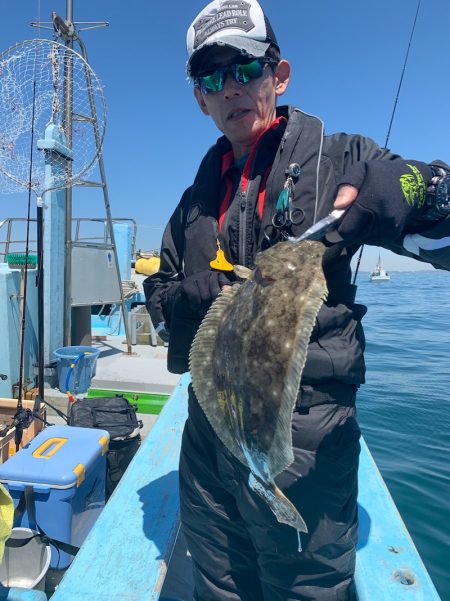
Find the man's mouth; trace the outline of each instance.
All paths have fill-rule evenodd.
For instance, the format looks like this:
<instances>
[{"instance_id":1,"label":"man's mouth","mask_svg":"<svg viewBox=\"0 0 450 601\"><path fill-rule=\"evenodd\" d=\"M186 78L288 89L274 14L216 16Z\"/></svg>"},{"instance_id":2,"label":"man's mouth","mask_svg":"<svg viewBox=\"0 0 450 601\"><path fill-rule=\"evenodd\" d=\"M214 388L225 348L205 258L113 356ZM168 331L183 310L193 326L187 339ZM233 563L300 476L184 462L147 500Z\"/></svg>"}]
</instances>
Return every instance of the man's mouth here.
<instances>
[{"instance_id":1,"label":"man's mouth","mask_svg":"<svg viewBox=\"0 0 450 601\"><path fill-rule=\"evenodd\" d=\"M228 114L227 119L227 120L231 120L238 119L251 111L248 109L235 109Z\"/></svg>"}]
</instances>

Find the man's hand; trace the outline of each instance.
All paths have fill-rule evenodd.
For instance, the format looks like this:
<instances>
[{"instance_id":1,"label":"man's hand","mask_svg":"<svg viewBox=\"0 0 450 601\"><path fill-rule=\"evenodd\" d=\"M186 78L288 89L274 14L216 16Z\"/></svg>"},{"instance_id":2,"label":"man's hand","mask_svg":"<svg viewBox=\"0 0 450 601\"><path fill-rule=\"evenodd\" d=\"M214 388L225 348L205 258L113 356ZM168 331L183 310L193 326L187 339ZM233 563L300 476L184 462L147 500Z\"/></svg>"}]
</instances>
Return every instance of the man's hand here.
<instances>
[{"instance_id":1,"label":"man's hand","mask_svg":"<svg viewBox=\"0 0 450 601\"><path fill-rule=\"evenodd\" d=\"M400 160L388 161L373 160L356 163L350 167L341 179L339 190L334 206L337 209L347 209L337 228L326 235L326 239L332 243L343 243L350 245L365 243L383 246L403 238L405 234L417 231L426 212L426 189L432 175L430 167L424 163Z\"/></svg>"},{"instance_id":2,"label":"man's hand","mask_svg":"<svg viewBox=\"0 0 450 601\"><path fill-rule=\"evenodd\" d=\"M212 303L221 291L223 287L230 284L230 281L224 272L211 270L204 270L189 276L180 282L180 299L184 298L187 302L191 310L200 316L204 316Z\"/></svg>"}]
</instances>

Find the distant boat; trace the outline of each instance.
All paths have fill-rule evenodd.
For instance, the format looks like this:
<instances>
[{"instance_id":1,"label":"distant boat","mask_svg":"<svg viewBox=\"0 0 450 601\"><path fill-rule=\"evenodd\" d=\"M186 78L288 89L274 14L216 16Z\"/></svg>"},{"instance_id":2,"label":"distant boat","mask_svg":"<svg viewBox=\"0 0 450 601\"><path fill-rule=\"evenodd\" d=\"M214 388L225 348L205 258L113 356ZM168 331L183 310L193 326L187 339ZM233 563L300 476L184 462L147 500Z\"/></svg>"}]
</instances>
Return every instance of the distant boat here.
<instances>
[{"instance_id":1,"label":"distant boat","mask_svg":"<svg viewBox=\"0 0 450 601\"><path fill-rule=\"evenodd\" d=\"M379 253L378 261L375 268L371 273L369 277L370 277L370 281L375 282L385 282L390 280L390 275L385 270L382 264L380 255Z\"/></svg>"}]
</instances>

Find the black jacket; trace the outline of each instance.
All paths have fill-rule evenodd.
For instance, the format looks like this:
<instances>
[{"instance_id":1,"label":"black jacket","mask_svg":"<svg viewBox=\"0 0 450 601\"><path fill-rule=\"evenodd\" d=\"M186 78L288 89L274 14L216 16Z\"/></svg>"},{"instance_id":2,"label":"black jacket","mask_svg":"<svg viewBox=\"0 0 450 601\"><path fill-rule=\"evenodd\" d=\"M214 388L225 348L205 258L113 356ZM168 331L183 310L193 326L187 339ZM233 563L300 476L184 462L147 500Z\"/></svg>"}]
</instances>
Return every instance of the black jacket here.
<instances>
[{"instance_id":1,"label":"black jacket","mask_svg":"<svg viewBox=\"0 0 450 601\"><path fill-rule=\"evenodd\" d=\"M224 175L233 186L232 200L224 216L219 238L227 259L232 263L251 267L257 252L265 247L264 228L270 224L280 192L285 182L285 170L292 163L299 163L301 172L295 187L293 206L303 209L304 221L293 228L292 235L299 235L315 222L330 212L337 194L338 184L348 168L356 162L377 160L396 161L402 158L379 147L370 139L358 135L336 134L324 137L323 124L319 119L291 107L280 107L277 114L283 118L261 137L244 170L244 175L248 181L243 195L241 171L234 165ZM170 332L168 366L170 371L182 373L188 370L188 355L191 342L199 324L198 318L191 314L175 293L181 279L209 267L209 262L216 257L217 246L219 206L224 194L223 157L231 148L227 138L221 137L205 156L192 186L186 190L164 233L161 250L161 268L144 282L148 310L155 325L165 322ZM319 312L310 342L302 383L314 386L335 382L358 386L364 381L364 336L360 322L366 310L363 306L354 303L356 287L351 284L350 260L358 247L334 245L325 252L324 268L330 295ZM388 247L398 253L415 256L403 249L401 241L396 240ZM265 181L265 200L262 208L259 191ZM427 254L422 260L431 260ZM446 223L447 236L450 228ZM447 248L446 259L450 256Z\"/></svg>"}]
</instances>

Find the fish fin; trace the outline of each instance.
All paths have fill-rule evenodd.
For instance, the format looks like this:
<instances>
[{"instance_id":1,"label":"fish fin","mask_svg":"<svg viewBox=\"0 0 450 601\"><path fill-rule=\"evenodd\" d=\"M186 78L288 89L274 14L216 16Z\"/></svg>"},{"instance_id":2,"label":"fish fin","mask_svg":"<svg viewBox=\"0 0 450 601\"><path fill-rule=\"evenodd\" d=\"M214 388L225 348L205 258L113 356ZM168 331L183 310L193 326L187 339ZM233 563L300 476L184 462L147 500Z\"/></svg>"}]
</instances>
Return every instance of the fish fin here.
<instances>
[{"instance_id":1,"label":"fish fin","mask_svg":"<svg viewBox=\"0 0 450 601\"><path fill-rule=\"evenodd\" d=\"M274 514L278 522L286 524L294 528L299 532L308 532L308 529L303 518L292 503L273 482L263 482L255 477L250 471L249 480L249 487L253 490L267 503Z\"/></svg>"},{"instance_id":2,"label":"fish fin","mask_svg":"<svg viewBox=\"0 0 450 601\"><path fill-rule=\"evenodd\" d=\"M240 461L246 465L245 459L240 446L228 425L231 419L232 405L236 404L236 399L231 398L231 393L217 388L214 358L218 332L225 318L227 311L240 287L237 283L231 287L223 290L211 306L201 324L192 343L189 356L189 366L192 378L192 385L200 405L213 429L222 442Z\"/></svg>"},{"instance_id":3,"label":"fish fin","mask_svg":"<svg viewBox=\"0 0 450 601\"><path fill-rule=\"evenodd\" d=\"M327 289L324 277L316 276L308 294L309 297L302 310L301 318L298 324L295 340L296 351L293 355L288 367L283 391L281 404L287 407L286 411L279 412L273 443L267 454L273 477L275 477L287 468L293 460L291 447L287 448L281 443L292 438L292 413L295 408L299 391L299 385L306 359L309 342L317 315L327 295Z\"/></svg>"}]
</instances>

